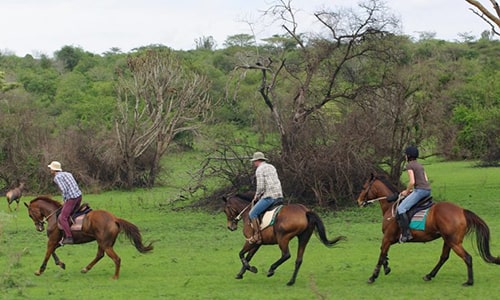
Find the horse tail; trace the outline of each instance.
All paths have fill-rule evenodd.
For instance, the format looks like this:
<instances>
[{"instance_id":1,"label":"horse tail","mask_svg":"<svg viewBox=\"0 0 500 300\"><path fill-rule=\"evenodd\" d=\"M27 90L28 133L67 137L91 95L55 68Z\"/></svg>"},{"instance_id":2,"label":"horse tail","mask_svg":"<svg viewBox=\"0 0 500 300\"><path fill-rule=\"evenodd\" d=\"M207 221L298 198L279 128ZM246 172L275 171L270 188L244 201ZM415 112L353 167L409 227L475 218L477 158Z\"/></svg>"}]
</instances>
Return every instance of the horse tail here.
<instances>
[{"instance_id":1,"label":"horse tail","mask_svg":"<svg viewBox=\"0 0 500 300\"><path fill-rule=\"evenodd\" d=\"M495 257L491 255L490 248L490 230L487 224L481 218L471 211L464 209L464 214L466 219L467 225L467 233L474 231L476 235L477 247L480 255L484 261L489 263L500 264L500 257Z\"/></svg>"},{"instance_id":2,"label":"horse tail","mask_svg":"<svg viewBox=\"0 0 500 300\"><path fill-rule=\"evenodd\" d=\"M152 241L149 245L145 246L142 241L142 237L139 228L135 225L125 220L120 218L116 218L116 222L120 228L134 245L137 250L141 253L146 253L152 250L153 250L153 245Z\"/></svg>"},{"instance_id":3,"label":"horse tail","mask_svg":"<svg viewBox=\"0 0 500 300\"><path fill-rule=\"evenodd\" d=\"M334 238L335 239L329 240L327 237L325 227L323 222L317 213L316 213L312 211L307 211L306 214L308 221L309 226L310 226L316 229L316 232L318 236L321 241L325 246L330 247L334 245L338 242L347 239L343 236L339 236Z\"/></svg>"}]
</instances>

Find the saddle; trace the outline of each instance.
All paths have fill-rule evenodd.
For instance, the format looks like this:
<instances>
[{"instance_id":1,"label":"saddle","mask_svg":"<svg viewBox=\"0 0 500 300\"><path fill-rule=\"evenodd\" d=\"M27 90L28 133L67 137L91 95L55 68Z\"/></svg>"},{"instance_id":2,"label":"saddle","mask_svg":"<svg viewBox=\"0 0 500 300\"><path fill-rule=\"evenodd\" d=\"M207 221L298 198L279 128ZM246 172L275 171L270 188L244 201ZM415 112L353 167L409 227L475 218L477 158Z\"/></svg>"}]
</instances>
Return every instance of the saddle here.
<instances>
[{"instance_id":1,"label":"saddle","mask_svg":"<svg viewBox=\"0 0 500 300\"><path fill-rule=\"evenodd\" d=\"M420 211L425 210L429 208L434 204L432 200L433 199L432 196L429 196L424 198L415 204L411 209L407 211L408 219L411 220L416 213Z\"/></svg>"},{"instance_id":2,"label":"saddle","mask_svg":"<svg viewBox=\"0 0 500 300\"><path fill-rule=\"evenodd\" d=\"M276 217L283 206L283 199L279 199L275 201L273 205L272 205L268 208L266 210L260 217L260 230L263 230L268 227L273 225L276 218Z\"/></svg>"},{"instance_id":3,"label":"saddle","mask_svg":"<svg viewBox=\"0 0 500 300\"><path fill-rule=\"evenodd\" d=\"M80 207L73 212L70 217L70 229L73 231L81 231L83 223L83 221L87 213L88 213L93 210L92 209L89 205L88 203L84 203L80 205ZM58 224L59 229L62 229L62 227ZM58 211L57 216L59 216L60 212L61 211Z\"/></svg>"},{"instance_id":4,"label":"saddle","mask_svg":"<svg viewBox=\"0 0 500 300\"><path fill-rule=\"evenodd\" d=\"M428 196L428 197L423 198L407 211L407 215L409 220L411 220L414 215L418 212L429 208L433 205L434 205L432 196ZM399 195L398 193L394 193L393 195L387 197L387 201L389 202L393 202L399 199Z\"/></svg>"}]
</instances>

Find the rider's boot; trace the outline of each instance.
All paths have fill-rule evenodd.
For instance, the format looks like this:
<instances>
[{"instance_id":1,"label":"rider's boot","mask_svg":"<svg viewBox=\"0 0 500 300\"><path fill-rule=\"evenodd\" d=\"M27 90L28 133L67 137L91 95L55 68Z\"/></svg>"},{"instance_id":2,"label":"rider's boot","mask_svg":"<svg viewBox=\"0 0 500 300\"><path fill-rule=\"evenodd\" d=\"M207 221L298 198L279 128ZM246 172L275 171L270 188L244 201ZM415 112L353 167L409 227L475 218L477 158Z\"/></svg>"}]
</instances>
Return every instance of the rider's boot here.
<instances>
[{"instance_id":1,"label":"rider's boot","mask_svg":"<svg viewBox=\"0 0 500 300\"><path fill-rule=\"evenodd\" d=\"M402 231L400 242L403 243L409 241L413 238L410 231L409 225L409 221L408 217L406 213L401 213L403 214L398 214L396 217L398 224Z\"/></svg>"},{"instance_id":2,"label":"rider's boot","mask_svg":"<svg viewBox=\"0 0 500 300\"><path fill-rule=\"evenodd\" d=\"M258 217L253 219L251 219L251 225L253 229L253 235L250 239L249 242L252 244L257 243L255 244L260 244L262 241L260 230L260 225Z\"/></svg>"}]
</instances>

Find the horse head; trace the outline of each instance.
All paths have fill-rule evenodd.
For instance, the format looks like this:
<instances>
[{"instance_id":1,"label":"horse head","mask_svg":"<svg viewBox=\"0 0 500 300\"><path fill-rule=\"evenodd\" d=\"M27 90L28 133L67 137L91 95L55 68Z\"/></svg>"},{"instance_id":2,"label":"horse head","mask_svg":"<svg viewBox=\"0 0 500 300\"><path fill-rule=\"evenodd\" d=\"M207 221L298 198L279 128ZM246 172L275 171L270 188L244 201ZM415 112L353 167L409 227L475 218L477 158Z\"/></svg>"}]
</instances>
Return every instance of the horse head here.
<instances>
[{"instance_id":1,"label":"horse head","mask_svg":"<svg viewBox=\"0 0 500 300\"><path fill-rule=\"evenodd\" d=\"M238 195L234 195L236 196L223 197L225 204L224 211L226 215L227 219L227 228L232 231L237 230L239 221L242 217L244 213L248 214L250 203L248 200L242 198Z\"/></svg>"},{"instance_id":2,"label":"horse head","mask_svg":"<svg viewBox=\"0 0 500 300\"><path fill-rule=\"evenodd\" d=\"M357 202L360 207L363 207L376 201L387 200L389 202L393 202L393 198L399 194L398 190L384 177L380 177L372 173L369 179L365 182L359 195L357 199Z\"/></svg>"},{"instance_id":3,"label":"horse head","mask_svg":"<svg viewBox=\"0 0 500 300\"><path fill-rule=\"evenodd\" d=\"M61 206L61 204L56 201L51 199L47 197L38 197L29 202L31 204L24 203L28 210L29 217L34 221L35 227L37 231L41 232L45 230L44 226L47 220L53 215L54 215Z\"/></svg>"},{"instance_id":4,"label":"horse head","mask_svg":"<svg viewBox=\"0 0 500 300\"><path fill-rule=\"evenodd\" d=\"M371 204L372 203L368 201L371 199L376 198L372 189L372 186L377 177L372 173L369 179L364 183L361 191L357 199L358 206L363 207L369 204Z\"/></svg>"}]
</instances>

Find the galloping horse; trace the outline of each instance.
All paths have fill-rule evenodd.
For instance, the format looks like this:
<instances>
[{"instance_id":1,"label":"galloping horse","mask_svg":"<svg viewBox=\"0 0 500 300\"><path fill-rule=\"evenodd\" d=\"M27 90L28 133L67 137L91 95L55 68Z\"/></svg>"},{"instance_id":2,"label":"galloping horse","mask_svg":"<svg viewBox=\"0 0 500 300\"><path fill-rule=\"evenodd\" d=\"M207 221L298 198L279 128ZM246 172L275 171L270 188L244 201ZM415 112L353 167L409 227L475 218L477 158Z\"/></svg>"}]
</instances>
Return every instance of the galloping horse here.
<instances>
[{"instance_id":1,"label":"galloping horse","mask_svg":"<svg viewBox=\"0 0 500 300\"><path fill-rule=\"evenodd\" d=\"M463 247L462 243L465 235L474 231L476 235L477 247L480 255L485 262L489 263L500 264L500 258L492 256L490 252L490 230L486 223L474 213L453 203L447 202L437 202L428 210L424 230L412 230L413 239L409 242L428 242L441 237L444 241L441 255L437 264L423 279L428 281L435 277L439 270L448 259L451 249L464 261L467 267L467 281L462 285L467 286L473 285L473 275L472 258ZM385 178L372 175L365 183L357 200L358 205L362 207L379 200L383 216L382 231L384 235L382 242L380 255L376 266L367 283L373 283L378 276L382 265L387 276L391 270L388 264L388 253L390 246L399 241L400 230L394 216L394 203L390 203L387 198L399 192Z\"/></svg>"},{"instance_id":2,"label":"galloping horse","mask_svg":"<svg viewBox=\"0 0 500 300\"><path fill-rule=\"evenodd\" d=\"M86 273L103 257L105 252L112 259L115 265L115 271L113 279L118 279L120 270L121 259L116 253L113 248L114 244L119 233L123 231L136 248L141 253L147 253L153 249L152 243L146 246L142 242L142 237L137 226L125 220L116 217L107 211L99 210L92 210L84 218L81 231L73 231L74 244L79 244L93 241L97 241L98 247L96 256L81 272ZM46 253L42 264L39 270L34 273L38 276L44 272L49 258L52 254L56 264L65 270L65 264L61 262L54 251L60 246L59 241L61 240L63 233L58 227L57 220L57 214L62 207L61 203L48 197L37 197L31 201L29 205L25 203L28 209L29 216L34 222L37 231L43 232L45 222L47 222L47 233L48 239Z\"/></svg>"},{"instance_id":3,"label":"galloping horse","mask_svg":"<svg viewBox=\"0 0 500 300\"><path fill-rule=\"evenodd\" d=\"M248 240L253 233L248 216L253 196L239 194L228 198L223 198L226 204L224 209L227 219L227 226L229 230L235 231L239 220L243 219L244 224L243 231L246 241L239 254L242 265L240 272L236 275L236 279L242 279L246 269L257 274L257 268L248 264L259 248L263 244L269 245L278 244L281 250L281 257L271 265L267 275L268 277L273 276L276 269L284 262L290 258L289 241L293 238L297 236L298 240L298 248L293 275L287 285L293 285L302 262L303 255L307 244L313 232L316 228L320 240L326 246L330 247L346 237L341 236L337 237L332 240L328 240L325 231L324 225L320 217L314 212L302 205L298 204L294 204L284 205L277 215L273 225L262 230L262 244L257 244L250 244Z\"/></svg>"}]
</instances>

